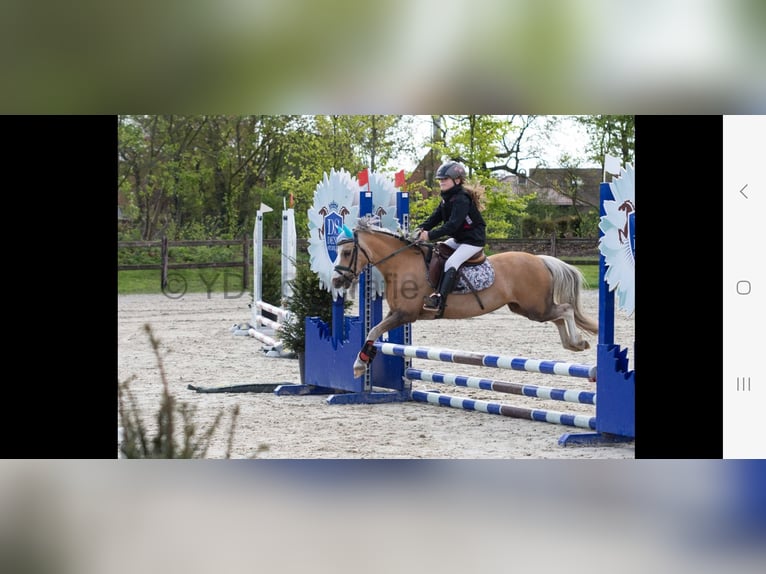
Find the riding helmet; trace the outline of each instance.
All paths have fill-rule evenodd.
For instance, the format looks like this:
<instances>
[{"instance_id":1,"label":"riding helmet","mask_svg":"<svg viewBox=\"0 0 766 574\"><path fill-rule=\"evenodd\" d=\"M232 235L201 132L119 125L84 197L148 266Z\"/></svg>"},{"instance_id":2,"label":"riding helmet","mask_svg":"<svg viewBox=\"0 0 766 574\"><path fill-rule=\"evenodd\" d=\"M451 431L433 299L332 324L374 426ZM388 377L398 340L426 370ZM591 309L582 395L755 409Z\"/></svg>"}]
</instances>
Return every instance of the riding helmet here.
<instances>
[{"instance_id":1,"label":"riding helmet","mask_svg":"<svg viewBox=\"0 0 766 574\"><path fill-rule=\"evenodd\" d=\"M453 179L460 178L465 180L466 176L466 169L462 164L454 161L447 161L440 166L437 171L435 177L437 179L444 179L449 178Z\"/></svg>"}]
</instances>

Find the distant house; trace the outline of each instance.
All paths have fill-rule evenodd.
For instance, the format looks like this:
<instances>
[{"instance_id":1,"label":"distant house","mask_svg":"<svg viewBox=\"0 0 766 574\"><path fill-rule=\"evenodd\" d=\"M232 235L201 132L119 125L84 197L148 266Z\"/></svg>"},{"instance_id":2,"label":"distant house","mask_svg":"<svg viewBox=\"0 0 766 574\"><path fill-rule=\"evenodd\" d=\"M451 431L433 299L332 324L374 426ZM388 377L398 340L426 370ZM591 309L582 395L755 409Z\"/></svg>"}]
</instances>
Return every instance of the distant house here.
<instances>
[{"instance_id":1,"label":"distant house","mask_svg":"<svg viewBox=\"0 0 766 574\"><path fill-rule=\"evenodd\" d=\"M513 193L520 195L535 193L542 203L564 207L574 207L589 209L599 209L600 185L602 181L602 170L598 168L538 168L533 170L527 175L507 175L498 181L509 184Z\"/></svg>"},{"instance_id":2,"label":"distant house","mask_svg":"<svg viewBox=\"0 0 766 574\"><path fill-rule=\"evenodd\" d=\"M429 150L424 156L410 175L406 179L407 189L411 194L415 194L419 193L422 197L427 197L434 193L438 193L438 185L433 177L441 163L441 158L433 150Z\"/></svg>"}]
</instances>

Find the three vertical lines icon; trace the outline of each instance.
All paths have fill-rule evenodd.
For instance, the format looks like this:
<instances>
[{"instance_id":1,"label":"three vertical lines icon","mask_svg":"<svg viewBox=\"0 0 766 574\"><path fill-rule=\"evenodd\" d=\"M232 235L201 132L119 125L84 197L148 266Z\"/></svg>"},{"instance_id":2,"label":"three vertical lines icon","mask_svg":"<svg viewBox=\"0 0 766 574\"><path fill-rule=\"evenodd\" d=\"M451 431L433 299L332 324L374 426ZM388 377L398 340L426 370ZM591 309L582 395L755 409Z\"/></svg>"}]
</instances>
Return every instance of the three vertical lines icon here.
<instances>
[{"instance_id":1,"label":"three vertical lines icon","mask_svg":"<svg viewBox=\"0 0 766 574\"><path fill-rule=\"evenodd\" d=\"M751 391L750 382L750 377L737 377L737 391Z\"/></svg>"}]
</instances>

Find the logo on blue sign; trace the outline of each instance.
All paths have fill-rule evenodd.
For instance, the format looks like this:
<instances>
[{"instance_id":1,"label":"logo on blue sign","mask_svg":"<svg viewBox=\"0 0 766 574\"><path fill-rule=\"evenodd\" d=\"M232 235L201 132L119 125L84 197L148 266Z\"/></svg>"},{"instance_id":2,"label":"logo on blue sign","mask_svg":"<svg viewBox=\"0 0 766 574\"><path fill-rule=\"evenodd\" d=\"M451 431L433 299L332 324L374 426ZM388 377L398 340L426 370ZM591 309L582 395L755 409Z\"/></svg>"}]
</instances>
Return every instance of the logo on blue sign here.
<instances>
[{"instance_id":1,"label":"logo on blue sign","mask_svg":"<svg viewBox=\"0 0 766 574\"><path fill-rule=\"evenodd\" d=\"M351 212L345 207L338 205L337 201L331 200L328 205L320 209L319 212L323 218L322 227L319 234L320 238L324 240L325 246L330 262L334 262L337 256L337 240L342 231L345 216Z\"/></svg>"},{"instance_id":2,"label":"logo on blue sign","mask_svg":"<svg viewBox=\"0 0 766 574\"><path fill-rule=\"evenodd\" d=\"M341 231L343 223L343 217L335 211L332 211L326 215L325 215L323 224L325 244L330 261L335 261L337 254L337 239Z\"/></svg>"}]
</instances>

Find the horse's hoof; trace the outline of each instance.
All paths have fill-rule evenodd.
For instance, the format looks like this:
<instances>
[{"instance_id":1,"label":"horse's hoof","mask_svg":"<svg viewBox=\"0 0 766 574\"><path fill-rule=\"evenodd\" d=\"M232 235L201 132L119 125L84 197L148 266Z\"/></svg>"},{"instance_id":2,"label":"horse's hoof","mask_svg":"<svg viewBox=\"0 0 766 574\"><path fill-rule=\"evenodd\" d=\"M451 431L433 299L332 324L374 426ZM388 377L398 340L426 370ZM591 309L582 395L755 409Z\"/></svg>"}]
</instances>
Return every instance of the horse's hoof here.
<instances>
[{"instance_id":1,"label":"horse's hoof","mask_svg":"<svg viewBox=\"0 0 766 574\"><path fill-rule=\"evenodd\" d=\"M576 352L581 352L591 347L588 342L584 340L578 342L574 343L569 343L563 346L565 349Z\"/></svg>"}]
</instances>

